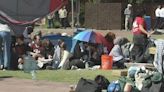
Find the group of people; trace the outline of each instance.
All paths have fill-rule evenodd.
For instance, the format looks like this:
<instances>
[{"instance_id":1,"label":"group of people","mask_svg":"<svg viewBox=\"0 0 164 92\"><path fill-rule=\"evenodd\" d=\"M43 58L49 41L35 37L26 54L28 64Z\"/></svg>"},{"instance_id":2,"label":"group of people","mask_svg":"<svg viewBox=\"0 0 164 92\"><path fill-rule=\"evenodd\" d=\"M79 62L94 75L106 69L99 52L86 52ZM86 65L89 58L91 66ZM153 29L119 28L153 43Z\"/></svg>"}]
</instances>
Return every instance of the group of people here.
<instances>
[{"instance_id":1,"label":"group of people","mask_svg":"<svg viewBox=\"0 0 164 92\"><path fill-rule=\"evenodd\" d=\"M46 68L50 66L53 69L59 69L63 68L66 69L70 69L73 67L82 68L91 67L95 65L101 65L101 55L106 54L113 57L113 65L117 66L119 68L125 68L124 63L130 61L130 57L131 59L132 57L134 62L143 62L145 58L142 58L148 43L148 38L155 32L153 31L146 31L146 24L144 18L144 11L142 10L137 10L136 13L136 17L132 25L133 41L134 46L133 47L131 51L132 53L133 51L133 55L131 58L129 52L130 48L129 41L127 38L117 38L115 34L111 32L107 33L105 37L103 37L107 40L108 44L108 45L104 46L99 44L95 44L83 42L78 42L78 43L75 47L74 53L71 55L69 51L67 50L67 46L64 40L60 39L58 40L58 44L55 45L51 43L52 42L48 39L41 40L42 34L39 30L32 38L31 34L33 33L34 26L28 26L23 33L23 35L15 38L12 38L12 42L10 36L10 29L5 25L0 25L1 30L0 33L0 37L1 37L0 41L3 40L3 51L1 51L0 52L1 57L4 56L3 60L1 60L0 64L3 65L1 68L6 68L11 67L8 65L12 65L16 64L14 68L15 69L19 68L21 69L24 62L23 59L24 55L30 54L35 59L37 63L39 68ZM14 58L12 62L11 61L9 57ZM12 46L10 50L10 48L10 41ZM132 5L128 5L129 8ZM11 56L10 53L11 50L12 54ZM2 52L5 53L2 55ZM128 14L127 10L126 13ZM129 18L128 15L127 18Z\"/></svg>"},{"instance_id":2,"label":"group of people","mask_svg":"<svg viewBox=\"0 0 164 92\"><path fill-rule=\"evenodd\" d=\"M155 22L153 28L153 30L162 29L164 28L164 6L162 5L158 5L154 13L155 15ZM125 19L125 21L124 26L126 31L128 31L132 29L132 24L134 20L134 16L137 16L137 14L135 15L133 11L132 5L130 4L128 4L124 11Z\"/></svg>"},{"instance_id":3,"label":"group of people","mask_svg":"<svg viewBox=\"0 0 164 92\"><path fill-rule=\"evenodd\" d=\"M117 66L121 68L123 68L123 64L122 59L124 58L123 54L119 50L119 52L115 54L115 49L119 46L123 45L128 42L127 38L125 42L121 40L115 44L114 39L116 38L114 33L110 32L104 37L108 41L108 45L104 47L103 45L90 43L82 42L77 42L80 44L77 44L72 55L70 53L67 49L67 46L64 40L60 39L58 40L57 44L52 44L52 42L48 39L41 39L42 35L41 31L35 32L33 32L34 27L32 26L27 26L25 30L22 35L16 37L12 37L10 40L11 35L7 35L8 31L10 34L10 28L6 25L4 25L0 27L2 28L0 29L4 31L0 31L3 35L0 37L3 37L3 38L1 42L1 48L3 48L1 52L1 57L3 57L0 63L1 65L1 69L23 69L23 66L24 62L29 62L27 61L23 61L26 60L24 56L30 56L35 59L35 61L37 64L38 68L43 69L49 68L54 69L70 69L73 67L82 68L91 67L97 65L101 65L101 55L106 54L113 55L113 59ZM117 59L115 58L119 58L117 56L118 53L123 56L121 58ZM7 28L6 29L4 28L3 30L3 26ZM6 40L10 42L3 41ZM4 53L2 56L2 52Z\"/></svg>"},{"instance_id":4,"label":"group of people","mask_svg":"<svg viewBox=\"0 0 164 92\"><path fill-rule=\"evenodd\" d=\"M59 20L61 25L61 27L65 29L68 25L67 24L67 17L68 13L65 6L64 5L61 9L60 8L58 12L57 10L59 16ZM55 17L58 17L54 15L56 14L53 12L51 13L48 15L47 14L48 28L54 28L55 27L55 23L53 22L55 22L54 18L55 20Z\"/></svg>"},{"instance_id":5,"label":"group of people","mask_svg":"<svg viewBox=\"0 0 164 92\"><path fill-rule=\"evenodd\" d=\"M156 18L154 27L155 31L157 29L163 29L164 27L164 6L162 5L158 5L157 9L155 11L155 16Z\"/></svg>"},{"instance_id":6,"label":"group of people","mask_svg":"<svg viewBox=\"0 0 164 92\"><path fill-rule=\"evenodd\" d=\"M34 33L33 32L33 30L29 27L24 31L24 35L16 37L16 42L13 42L13 45L12 50L13 54L12 54L15 61L15 62L12 61L13 64L15 64L13 68L16 69L23 69L23 66L24 62L29 62L24 60L25 56L33 56L31 57L35 60L33 61L36 62L38 70L39 69L45 69L47 68L56 69L60 68L59 69L63 66L63 58L62 58L64 54L68 52L67 50L66 52L66 45L64 41L65 40L59 39L57 44L54 45L49 39L41 39L42 35L41 31ZM32 38L31 34L33 33L35 35ZM25 38L25 37L27 34L29 38Z\"/></svg>"}]
</instances>

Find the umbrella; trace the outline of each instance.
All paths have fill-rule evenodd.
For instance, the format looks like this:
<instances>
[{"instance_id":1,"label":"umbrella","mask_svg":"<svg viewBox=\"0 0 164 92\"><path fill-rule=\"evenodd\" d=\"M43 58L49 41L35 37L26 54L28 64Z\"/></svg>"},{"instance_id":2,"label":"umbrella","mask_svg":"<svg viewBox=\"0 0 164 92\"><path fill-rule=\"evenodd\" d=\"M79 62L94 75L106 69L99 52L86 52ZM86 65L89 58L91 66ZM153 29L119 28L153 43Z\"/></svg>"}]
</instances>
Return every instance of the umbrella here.
<instances>
[{"instance_id":1,"label":"umbrella","mask_svg":"<svg viewBox=\"0 0 164 92\"><path fill-rule=\"evenodd\" d=\"M108 42L107 41L103 36L102 34L94 31L88 30L86 31L84 31L79 33L73 37L73 39L86 42L91 43L95 43L102 44L106 46L108 46Z\"/></svg>"}]
</instances>

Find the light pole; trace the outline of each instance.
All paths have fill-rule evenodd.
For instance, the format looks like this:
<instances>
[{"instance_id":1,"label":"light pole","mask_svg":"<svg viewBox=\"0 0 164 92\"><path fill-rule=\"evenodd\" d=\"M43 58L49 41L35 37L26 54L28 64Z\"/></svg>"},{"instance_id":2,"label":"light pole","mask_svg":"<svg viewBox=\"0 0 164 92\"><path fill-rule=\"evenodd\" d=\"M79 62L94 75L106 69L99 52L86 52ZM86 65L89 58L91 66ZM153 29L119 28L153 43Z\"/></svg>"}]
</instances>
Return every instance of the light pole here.
<instances>
[{"instance_id":1,"label":"light pole","mask_svg":"<svg viewBox=\"0 0 164 92\"><path fill-rule=\"evenodd\" d=\"M76 24L78 26L80 26L80 22L78 21L80 21L79 16L80 18L80 0L77 0L76 3L76 8L77 12L76 10L77 14L76 19L77 19Z\"/></svg>"},{"instance_id":2,"label":"light pole","mask_svg":"<svg viewBox=\"0 0 164 92\"><path fill-rule=\"evenodd\" d=\"M72 13L72 28L74 28L74 0L71 0Z\"/></svg>"}]
</instances>

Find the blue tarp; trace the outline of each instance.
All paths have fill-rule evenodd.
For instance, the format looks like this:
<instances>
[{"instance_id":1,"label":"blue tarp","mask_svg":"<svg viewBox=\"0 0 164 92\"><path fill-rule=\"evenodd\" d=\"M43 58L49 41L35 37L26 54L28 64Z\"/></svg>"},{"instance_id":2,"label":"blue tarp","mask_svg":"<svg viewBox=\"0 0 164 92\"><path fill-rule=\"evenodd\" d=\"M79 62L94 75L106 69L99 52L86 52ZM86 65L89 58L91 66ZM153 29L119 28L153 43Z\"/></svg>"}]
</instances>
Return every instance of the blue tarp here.
<instances>
[{"instance_id":1,"label":"blue tarp","mask_svg":"<svg viewBox=\"0 0 164 92\"><path fill-rule=\"evenodd\" d=\"M71 49L73 45L72 46L73 42L72 37L66 36L56 35L52 34L54 35L47 35L42 37L42 39L49 39L55 46L57 43L57 42L59 39L63 39L65 42L67 46L67 50L70 51L71 51Z\"/></svg>"}]
</instances>

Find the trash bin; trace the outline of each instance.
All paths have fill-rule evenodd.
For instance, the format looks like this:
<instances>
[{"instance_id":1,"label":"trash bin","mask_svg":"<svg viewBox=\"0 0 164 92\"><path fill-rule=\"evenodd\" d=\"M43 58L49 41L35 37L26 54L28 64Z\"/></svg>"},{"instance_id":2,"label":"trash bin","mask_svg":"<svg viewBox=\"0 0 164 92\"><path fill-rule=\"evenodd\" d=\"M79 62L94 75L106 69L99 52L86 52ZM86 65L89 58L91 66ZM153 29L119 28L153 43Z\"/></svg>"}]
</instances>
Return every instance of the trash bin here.
<instances>
[{"instance_id":1,"label":"trash bin","mask_svg":"<svg viewBox=\"0 0 164 92\"><path fill-rule=\"evenodd\" d=\"M151 29L151 17L149 16L144 16L144 17L146 24L147 29L145 30L150 31Z\"/></svg>"}]
</instances>

